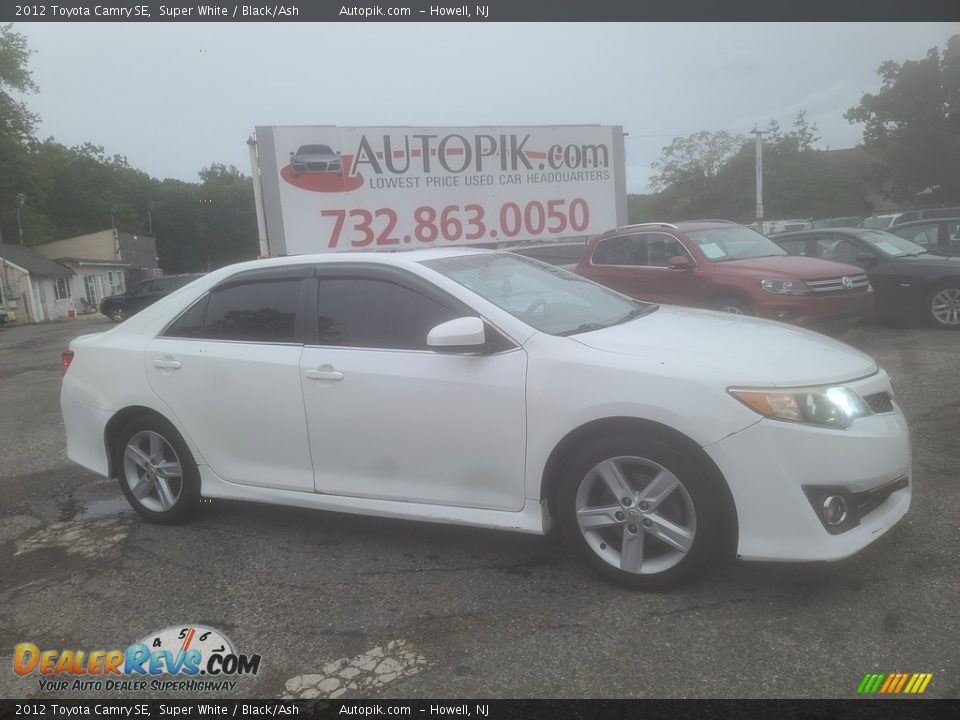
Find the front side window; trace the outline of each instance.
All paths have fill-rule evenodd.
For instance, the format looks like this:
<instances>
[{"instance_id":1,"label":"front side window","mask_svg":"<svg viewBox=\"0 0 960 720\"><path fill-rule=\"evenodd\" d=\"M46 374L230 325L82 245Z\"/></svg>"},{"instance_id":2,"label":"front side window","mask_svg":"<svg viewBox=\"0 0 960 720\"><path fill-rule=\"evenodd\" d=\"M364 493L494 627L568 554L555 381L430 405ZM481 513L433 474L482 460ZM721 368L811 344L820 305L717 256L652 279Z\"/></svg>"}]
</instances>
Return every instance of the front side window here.
<instances>
[{"instance_id":1,"label":"front side window","mask_svg":"<svg viewBox=\"0 0 960 720\"><path fill-rule=\"evenodd\" d=\"M567 335L614 325L655 310L658 306L634 300L567 271L521 256L505 253L485 253L475 255L451 257L423 262L425 266L449 278L539 331L557 335Z\"/></svg>"},{"instance_id":2,"label":"front side window","mask_svg":"<svg viewBox=\"0 0 960 720\"><path fill-rule=\"evenodd\" d=\"M669 267L671 258L680 256L688 257L687 252L679 241L672 236L660 233L651 233L644 236L645 247L646 251L644 265L655 267Z\"/></svg>"},{"instance_id":3,"label":"front side window","mask_svg":"<svg viewBox=\"0 0 960 720\"><path fill-rule=\"evenodd\" d=\"M295 324L301 281L297 279L240 282L211 292L207 305L203 325L203 338L208 339L253 342L286 343L295 342Z\"/></svg>"},{"instance_id":4,"label":"front side window","mask_svg":"<svg viewBox=\"0 0 960 720\"><path fill-rule=\"evenodd\" d=\"M426 348L427 335L434 326L465 314L442 304L414 290L392 282L369 278L353 278L347 277L321 278L318 283L318 315L319 345L326 346L414 350Z\"/></svg>"},{"instance_id":5,"label":"front side window","mask_svg":"<svg viewBox=\"0 0 960 720\"><path fill-rule=\"evenodd\" d=\"M718 262L774 256L783 256L789 254L773 241L749 228L741 226L718 228L686 232L687 236L695 243L709 262Z\"/></svg>"},{"instance_id":6,"label":"front side window","mask_svg":"<svg viewBox=\"0 0 960 720\"><path fill-rule=\"evenodd\" d=\"M132 288L131 293L136 295L145 294L153 291L154 283L156 281L150 280L146 280L139 283Z\"/></svg>"}]
</instances>

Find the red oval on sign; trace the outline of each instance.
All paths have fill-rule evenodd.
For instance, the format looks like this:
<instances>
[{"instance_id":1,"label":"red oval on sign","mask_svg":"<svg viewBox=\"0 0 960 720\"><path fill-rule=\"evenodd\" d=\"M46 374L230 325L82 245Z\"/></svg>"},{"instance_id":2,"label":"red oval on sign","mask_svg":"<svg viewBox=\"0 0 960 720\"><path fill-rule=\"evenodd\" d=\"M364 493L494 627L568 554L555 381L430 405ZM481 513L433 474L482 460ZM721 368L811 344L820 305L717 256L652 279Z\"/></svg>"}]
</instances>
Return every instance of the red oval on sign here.
<instances>
[{"instance_id":1,"label":"red oval on sign","mask_svg":"<svg viewBox=\"0 0 960 720\"><path fill-rule=\"evenodd\" d=\"M353 156L343 155L342 160L344 171L342 175L330 172L303 172L295 176L291 165L284 166L281 171L281 177L288 183L301 189L316 192L348 192L358 189L363 183L363 176L359 174L350 178Z\"/></svg>"}]
</instances>

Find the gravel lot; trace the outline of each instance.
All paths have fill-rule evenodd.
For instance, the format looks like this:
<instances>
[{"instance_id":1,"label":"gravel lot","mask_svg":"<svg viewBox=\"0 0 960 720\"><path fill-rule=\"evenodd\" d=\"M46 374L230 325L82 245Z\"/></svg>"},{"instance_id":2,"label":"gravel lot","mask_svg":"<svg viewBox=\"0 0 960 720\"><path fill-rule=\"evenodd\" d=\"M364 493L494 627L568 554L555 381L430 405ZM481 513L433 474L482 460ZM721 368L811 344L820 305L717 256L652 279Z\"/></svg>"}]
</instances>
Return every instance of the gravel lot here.
<instances>
[{"instance_id":1,"label":"gravel lot","mask_svg":"<svg viewBox=\"0 0 960 720\"><path fill-rule=\"evenodd\" d=\"M0 691L1 697L83 697L81 693L43 693L35 677L20 679L10 670L14 644L28 641L44 648L114 649L173 624L201 623L225 630L241 652L263 655L262 671L225 697L297 695L315 687L347 687L338 677L356 676L346 697L852 697L865 672L933 672L926 696L960 696L960 508L958 481L960 462L960 333L873 324L856 328L843 339L877 358L893 378L897 397L911 421L914 456L914 506L901 524L857 557L835 564L731 564L671 594L639 595L602 582L550 539L236 503L210 503L195 523L176 528L148 525L129 510L115 483L97 477L66 460L59 408L59 353L75 335L107 329L106 319L83 318L74 322L0 329ZM367 672L380 656L393 659L388 672Z\"/></svg>"}]
</instances>

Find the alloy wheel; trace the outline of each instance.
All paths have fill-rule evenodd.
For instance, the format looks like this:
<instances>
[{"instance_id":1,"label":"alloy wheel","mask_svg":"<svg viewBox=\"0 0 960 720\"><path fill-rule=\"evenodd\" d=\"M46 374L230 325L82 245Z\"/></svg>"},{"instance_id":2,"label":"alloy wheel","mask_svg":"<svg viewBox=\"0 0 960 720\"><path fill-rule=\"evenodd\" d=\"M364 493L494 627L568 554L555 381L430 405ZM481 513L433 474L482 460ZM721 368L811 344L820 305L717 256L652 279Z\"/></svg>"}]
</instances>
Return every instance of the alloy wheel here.
<instances>
[{"instance_id":1,"label":"alloy wheel","mask_svg":"<svg viewBox=\"0 0 960 720\"><path fill-rule=\"evenodd\" d=\"M143 430L133 435L127 443L123 454L124 479L132 495L147 509L156 512L165 512L171 510L176 504L180 496L183 485L183 470L176 452L171 444L159 433L151 430Z\"/></svg>"},{"instance_id":2,"label":"alloy wheel","mask_svg":"<svg viewBox=\"0 0 960 720\"><path fill-rule=\"evenodd\" d=\"M691 496L677 476L655 461L642 457L622 456L607 459L594 466L580 482L575 501L576 518L581 534L594 553L613 567L632 574L656 574L666 571L681 562L693 546L696 533L696 513Z\"/></svg>"},{"instance_id":3,"label":"alloy wheel","mask_svg":"<svg viewBox=\"0 0 960 720\"><path fill-rule=\"evenodd\" d=\"M948 326L953 326L960 325L960 288L946 288L935 293L931 301L931 311L934 318L938 323Z\"/></svg>"},{"instance_id":4,"label":"alloy wheel","mask_svg":"<svg viewBox=\"0 0 960 720\"><path fill-rule=\"evenodd\" d=\"M115 308L111 314L111 318L116 322L121 322L125 319L126 315L124 308Z\"/></svg>"}]
</instances>

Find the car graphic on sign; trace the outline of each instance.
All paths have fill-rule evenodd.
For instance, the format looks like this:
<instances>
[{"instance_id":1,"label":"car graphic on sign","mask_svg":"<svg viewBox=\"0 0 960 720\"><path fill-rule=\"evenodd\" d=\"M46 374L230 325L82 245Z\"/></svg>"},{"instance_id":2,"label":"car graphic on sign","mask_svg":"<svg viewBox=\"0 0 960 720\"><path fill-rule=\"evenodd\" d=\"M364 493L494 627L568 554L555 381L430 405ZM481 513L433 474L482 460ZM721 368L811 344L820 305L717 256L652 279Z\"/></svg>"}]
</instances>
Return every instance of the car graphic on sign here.
<instances>
[{"instance_id":1,"label":"car graphic on sign","mask_svg":"<svg viewBox=\"0 0 960 720\"><path fill-rule=\"evenodd\" d=\"M296 152L291 152L291 164L293 177L298 177L302 174L309 173L333 173L339 176L342 175L342 169L341 152L333 151L329 146L320 144L301 145Z\"/></svg>"}]
</instances>

